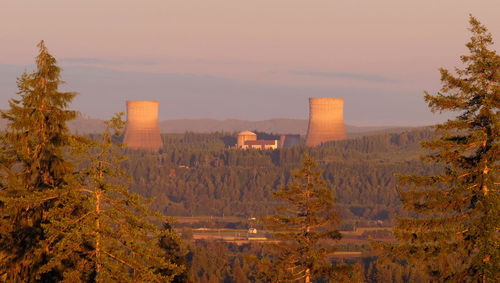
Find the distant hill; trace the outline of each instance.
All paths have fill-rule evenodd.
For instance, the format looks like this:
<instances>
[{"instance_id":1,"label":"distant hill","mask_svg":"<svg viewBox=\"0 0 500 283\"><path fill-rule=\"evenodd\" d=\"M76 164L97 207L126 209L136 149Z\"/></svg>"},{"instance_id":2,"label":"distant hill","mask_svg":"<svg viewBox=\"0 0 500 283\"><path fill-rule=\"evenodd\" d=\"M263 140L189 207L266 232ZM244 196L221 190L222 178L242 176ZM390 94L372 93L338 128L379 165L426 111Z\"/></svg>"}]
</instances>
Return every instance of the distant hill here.
<instances>
[{"instance_id":1,"label":"distant hill","mask_svg":"<svg viewBox=\"0 0 500 283\"><path fill-rule=\"evenodd\" d=\"M216 119L178 119L174 120L160 121L160 131L163 133L181 133L190 132L201 133L224 132L236 132L246 130L280 134L297 134L306 135L308 123L308 120L294 119L274 119L259 121L252 121L233 119L218 120ZM79 134L100 133L104 130L104 124L102 120L89 118L81 116L68 124L72 131ZM357 137L375 133L395 133L405 131L411 127L377 126L379 127L365 127L346 125L346 131L349 138ZM0 129L5 129L5 121L0 118Z\"/></svg>"},{"instance_id":2,"label":"distant hill","mask_svg":"<svg viewBox=\"0 0 500 283\"><path fill-rule=\"evenodd\" d=\"M104 130L105 126L102 120L83 117L79 116L74 120L70 122L69 121L69 126L72 131L72 132L80 134L98 133L102 133ZM0 118L0 130L1 130L5 129L6 125L6 121L5 120Z\"/></svg>"},{"instance_id":3,"label":"distant hill","mask_svg":"<svg viewBox=\"0 0 500 283\"><path fill-rule=\"evenodd\" d=\"M247 130L279 134L296 134L307 135L308 120L294 119L274 119L259 121L251 121L232 119L221 120L213 119L179 119L177 120L168 120L160 123L160 129L162 133L182 133L186 132L209 133L218 131L221 132L234 132ZM389 126L369 127L363 127L346 125L346 131L349 137L355 137L373 133L390 132L400 132L408 129L411 127L393 127Z\"/></svg>"},{"instance_id":4,"label":"distant hill","mask_svg":"<svg viewBox=\"0 0 500 283\"><path fill-rule=\"evenodd\" d=\"M161 132L168 133L183 133L187 131L191 132L208 133L219 131L220 132L234 132L246 130L254 130L271 133L297 134L306 134L308 120L290 119L275 119L259 121L250 121L234 119L219 120L213 119L179 119L177 120L170 120L161 122L160 125Z\"/></svg>"},{"instance_id":5,"label":"distant hill","mask_svg":"<svg viewBox=\"0 0 500 283\"><path fill-rule=\"evenodd\" d=\"M101 133L104 131L105 127L104 122L103 120L88 118L79 117L74 120L70 122L69 121L69 126L72 131L72 132L80 134Z\"/></svg>"}]
</instances>

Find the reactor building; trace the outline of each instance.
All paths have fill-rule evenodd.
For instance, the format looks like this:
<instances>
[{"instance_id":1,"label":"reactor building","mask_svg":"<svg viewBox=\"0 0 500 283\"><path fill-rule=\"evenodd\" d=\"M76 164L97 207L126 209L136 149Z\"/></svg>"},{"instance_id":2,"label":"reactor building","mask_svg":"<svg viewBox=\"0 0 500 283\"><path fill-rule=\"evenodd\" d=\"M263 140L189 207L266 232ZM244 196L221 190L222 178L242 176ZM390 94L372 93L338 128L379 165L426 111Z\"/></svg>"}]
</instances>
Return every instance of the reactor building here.
<instances>
[{"instance_id":1,"label":"reactor building","mask_svg":"<svg viewBox=\"0 0 500 283\"><path fill-rule=\"evenodd\" d=\"M346 139L343 116L343 110L344 98L309 98L309 121L306 142L306 146L313 147L325 142Z\"/></svg>"},{"instance_id":2,"label":"reactor building","mask_svg":"<svg viewBox=\"0 0 500 283\"><path fill-rule=\"evenodd\" d=\"M127 109L127 120L123 143L124 143L126 148L148 150L153 151L157 151L163 147L163 143L160 134L158 118L158 109L159 101L126 101Z\"/></svg>"},{"instance_id":3,"label":"reactor building","mask_svg":"<svg viewBox=\"0 0 500 283\"><path fill-rule=\"evenodd\" d=\"M246 144L247 141L255 141L257 140L257 136L255 133L248 131L242 131L244 132L240 132L237 137L237 142L236 147L240 148L244 148Z\"/></svg>"}]
</instances>

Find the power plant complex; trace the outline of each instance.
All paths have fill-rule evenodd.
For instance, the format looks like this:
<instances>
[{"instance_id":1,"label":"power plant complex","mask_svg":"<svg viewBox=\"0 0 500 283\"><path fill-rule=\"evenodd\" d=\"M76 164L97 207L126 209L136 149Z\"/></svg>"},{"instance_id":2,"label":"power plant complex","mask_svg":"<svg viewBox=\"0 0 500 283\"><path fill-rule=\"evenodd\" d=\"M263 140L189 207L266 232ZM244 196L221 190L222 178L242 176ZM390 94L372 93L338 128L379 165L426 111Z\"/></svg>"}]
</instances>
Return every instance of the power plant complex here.
<instances>
[{"instance_id":1,"label":"power plant complex","mask_svg":"<svg viewBox=\"0 0 500 283\"><path fill-rule=\"evenodd\" d=\"M163 147L163 143L160 134L158 118L158 109L159 101L126 101L127 109L127 121L124 140L125 147L133 149L140 149L153 151L157 151Z\"/></svg>"},{"instance_id":2,"label":"power plant complex","mask_svg":"<svg viewBox=\"0 0 500 283\"><path fill-rule=\"evenodd\" d=\"M309 98L309 121L306 142L306 146L313 147L325 142L346 139L343 116L343 110L344 98Z\"/></svg>"},{"instance_id":3,"label":"power plant complex","mask_svg":"<svg viewBox=\"0 0 500 283\"><path fill-rule=\"evenodd\" d=\"M241 149L277 149L279 145L278 140L258 140L256 134L252 132L248 131L243 131L238 134L236 148Z\"/></svg>"},{"instance_id":4,"label":"power plant complex","mask_svg":"<svg viewBox=\"0 0 500 283\"><path fill-rule=\"evenodd\" d=\"M287 148L300 145L300 135L296 134L292 134L280 135L279 139L263 139L261 140L257 139L257 134L249 131L242 131L237 136L237 142L235 147L239 149L270 149Z\"/></svg>"},{"instance_id":5,"label":"power plant complex","mask_svg":"<svg viewBox=\"0 0 500 283\"><path fill-rule=\"evenodd\" d=\"M124 143L127 148L157 151L164 147L160 134L158 116L159 101L127 101L127 124L124 137ZM306 142L306 146L310 147L314 147L326 142L346 139L344 126L343 111L344 98L309 98L309 119ZM243 149L270 149L285 148L300 145L300 135L295 134L281 135L279 139L267 140L258 140L255 133L248 131L243 131L238 134L237 139L236 148Z\"/></svg>"},{"instance_id":6,"label":"power plant complex","mask_svg":"<svg viewBox=\"0 0 500 283\"><path fill-rule=\"evenodd\" d=\"M310 147L314 147L326 142L346 139L343 114L344 98L309 98L309 119L306 142L306 146ZM286 148L300 145L300 135L293 134L285 135L281 135L279 140L257 140L257 134L247 131L238 134L236 147L242 149L256 148L259 149L269 149Z\"/></svg>"}]
</instances>

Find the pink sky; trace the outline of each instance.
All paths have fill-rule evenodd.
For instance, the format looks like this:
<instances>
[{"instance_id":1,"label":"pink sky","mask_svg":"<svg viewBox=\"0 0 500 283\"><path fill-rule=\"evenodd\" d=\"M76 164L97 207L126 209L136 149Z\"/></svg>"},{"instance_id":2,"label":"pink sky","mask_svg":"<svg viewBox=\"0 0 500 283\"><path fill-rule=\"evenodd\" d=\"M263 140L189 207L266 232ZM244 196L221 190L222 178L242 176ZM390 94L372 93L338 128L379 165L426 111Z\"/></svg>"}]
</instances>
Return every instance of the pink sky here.
<instances>
[{"instance_id":1,"label":"pink sky","mask_svg":"<svg viewBox=\"0 0 500 283\"><path fill-rule=\"evenodd\" d=\"M45 40L51 52L65 65L90 65L120 70L177 73L215 76L268 84L308 86L373 88L408 93L425 89L436 89L439 85L438 67L452 67L458 64L459 56L466 53L465 44L469 37L467 14L471 13L487 26L495 39L500 40L500 0L421 0L417 1L385 0L334 0L299 1L295 0L251 0L169 1L89 0L81 1L53 0L43 1L3 0L0 4L0 64L30 65L36 52L35 44L41 39Z\"/></svg>"}]
</instances>

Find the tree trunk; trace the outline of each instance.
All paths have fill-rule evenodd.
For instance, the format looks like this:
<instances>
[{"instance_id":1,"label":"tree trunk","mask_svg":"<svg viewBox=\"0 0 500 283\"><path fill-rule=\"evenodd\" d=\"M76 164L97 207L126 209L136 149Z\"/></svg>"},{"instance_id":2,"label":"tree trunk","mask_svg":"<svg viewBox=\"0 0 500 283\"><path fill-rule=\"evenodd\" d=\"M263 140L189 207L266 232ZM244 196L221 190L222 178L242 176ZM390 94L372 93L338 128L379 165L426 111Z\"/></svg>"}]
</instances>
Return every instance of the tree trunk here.
<instances>
[{"instance_id":1,"label":"tree trunk","mask_svg":"<svg viewBox=\"0 0 500 283\"><path fill-rule=\"evenodd\" d=\"M99 274L101 268L100 257L100 226L99 215L101 211L100 205L101 197L101 192L100 190L96 192L96 208L95 206L97 216L95 224L96 226L96 244L95 248L96 256L96 273Z\"/></svg>"},{"instance_id":2,"label":"tree trunk","mask_svg":"<svg viewBox=\"0 0 500 283\"><path fill-rule=\"evenodd\" d=\"M306 268L305 273L305 283L311 283L311 281L310 268Z\"/></svg>"}]
</instances>

